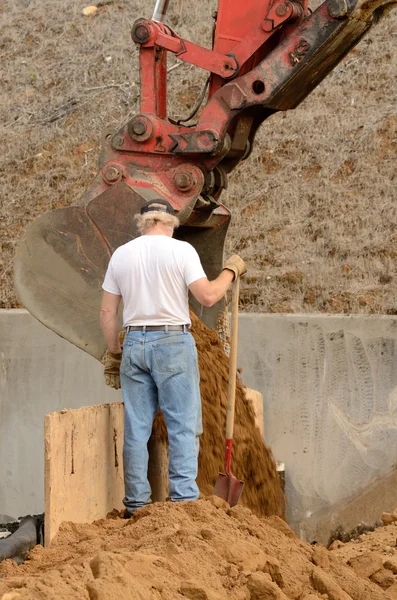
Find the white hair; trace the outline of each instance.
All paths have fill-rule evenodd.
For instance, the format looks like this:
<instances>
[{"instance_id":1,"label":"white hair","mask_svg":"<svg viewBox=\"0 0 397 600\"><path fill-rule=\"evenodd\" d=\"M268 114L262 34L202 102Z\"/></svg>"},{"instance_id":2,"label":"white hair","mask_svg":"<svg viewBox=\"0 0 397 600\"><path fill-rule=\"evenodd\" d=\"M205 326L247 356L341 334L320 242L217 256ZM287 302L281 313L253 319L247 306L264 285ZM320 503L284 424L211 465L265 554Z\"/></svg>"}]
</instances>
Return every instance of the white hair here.
<instances>
[{"instance_id":1,"label":"white hair","mask_svg":"<svg viewBox=\"0 0 397 600\"><path fill-rule=\"evenodd\" d=\"M175 216L170 214L163 211L150 211L143 214L136 214L134 218L136 220L138 229L141 234L145 234L149 230L156 226L159 223L165 226L168 226L175 230L179 225L179 219Z\"/></svg>"}]
</instances>

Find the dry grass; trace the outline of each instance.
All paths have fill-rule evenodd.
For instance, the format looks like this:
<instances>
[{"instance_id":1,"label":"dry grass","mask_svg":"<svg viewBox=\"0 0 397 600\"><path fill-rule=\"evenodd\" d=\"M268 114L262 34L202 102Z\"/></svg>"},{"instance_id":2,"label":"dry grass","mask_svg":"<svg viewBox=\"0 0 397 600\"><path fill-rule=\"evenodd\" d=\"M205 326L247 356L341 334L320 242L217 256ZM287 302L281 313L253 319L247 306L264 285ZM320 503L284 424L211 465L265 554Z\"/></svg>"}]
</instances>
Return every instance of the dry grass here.
<instances>
[{"instance_id":1,"label":"dry grass","mask_svg":"<svg viewBox=\"0 0 397 600\"><path fill-rule=\"evenodd\" d=\"M248 311L293 312L323 311L397 314L396 160L397 156L397 10L380 23L296 111L275 115L261 128L254 153L233 175L223 201L231 207L234 215L226 250L240 252L251 268L242 290L242 306ZM82 17L83 0L7 0L0 5L2 28L1 61L3 92L0 103L0 137L2 145L0 227L1 242L0 307L18 306L12 282L12 256L27 223L45 211L76 202L95 174L101 142L107 129L113 130L138 110L137 53L130 37L130 26L137 16L151 16L151 2L122 0L103 0L95 17ZM207 0L197 3L175 0L170 3L170 22L182 36L209 45L213 3ZM186 114L200 92L205 74L183 63L170 73L171 113L178 116Z\"/></svg>"}]
</instances>

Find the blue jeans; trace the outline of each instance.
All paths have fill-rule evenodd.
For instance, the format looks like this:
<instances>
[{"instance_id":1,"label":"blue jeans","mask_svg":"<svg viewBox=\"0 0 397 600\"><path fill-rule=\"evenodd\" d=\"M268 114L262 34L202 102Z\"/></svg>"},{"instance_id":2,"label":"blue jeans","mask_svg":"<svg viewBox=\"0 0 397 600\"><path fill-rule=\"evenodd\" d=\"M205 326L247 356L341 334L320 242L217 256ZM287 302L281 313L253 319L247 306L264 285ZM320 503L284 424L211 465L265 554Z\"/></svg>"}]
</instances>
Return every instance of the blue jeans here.
<instances>
[{"instance_id":1,"label":"blue jeans","mask_svg":"<svg viewBox=\"0 0 397 600\"><path fill-rule=\"evenodd\" d=\"M151 488L147 477L148 461L147 443L151 434L153 421L159 406L163 414L167 426L169 442L169 494L172 501L197 500L199 492L196 482L198 464L199 436L202 432L200 391L197 352L193 336L187 331L131 331L125 336L120 374L125 413L124 444L123 453L125 488L124 504L129 512L151 503Z\"/></svg>"}]
</instances>

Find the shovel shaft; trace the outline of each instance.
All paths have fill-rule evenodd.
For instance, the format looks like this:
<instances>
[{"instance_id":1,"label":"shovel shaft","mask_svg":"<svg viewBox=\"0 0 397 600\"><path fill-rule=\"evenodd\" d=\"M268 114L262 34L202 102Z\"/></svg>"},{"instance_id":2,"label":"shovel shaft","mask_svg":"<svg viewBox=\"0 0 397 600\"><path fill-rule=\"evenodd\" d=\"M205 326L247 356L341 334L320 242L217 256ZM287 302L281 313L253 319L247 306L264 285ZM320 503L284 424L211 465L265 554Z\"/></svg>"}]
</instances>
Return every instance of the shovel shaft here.
<instances>
[{"instance_id":1,"label":"shovel shaft","mask_svg":"<svg viewBox=\"0 0 397 600\"><path fill-rule=\"evenodd\" d=\"M230 341L229 374L228 391L228 400L226 414L226 435L225 458L225 474L219 473L214 490L214 494L225 500L232 507L237 504L243 491L244 483L236 478L231 471L231 461L233 441L235 406L237 367L237 350L238 328L239 277L236 275L232 290L232 317Z\"/></svg>"},{"instance_id":2,"label":"shovel shaft","mask_svg":"<svg viewBox=\"0 0 397 600\"><path fill-rule=\"evenodd\" d=\"M232 316L230 342L229 372L228 393L228 400L226 414L226 435L225 458L225 474L219 473L214 490L214 494L225 500L232 507L237 504L243 491L244 483L236 478L231 471L231 461L233 441L234 420L235 412L235 404L237 369L237 351L238 329L239 276L236 276L232 290L232 307L231 312Z\"/></svg>"},{"instance_id":3,"label":"shovel shaft","mask_svg":"<svg viewBox=\"0 0 397 600\"><path fill-rule=\"evenodd\" d=\"M240 278L237 275L232 286L231 335L229 365L228 399L226 418L226 456L225 461L226 461L228 449L228 442L230 442L230 455L231 457L231 450L234 427L235 401L236 387L237 353L238 329L238 311ZM230 467L230 457L229 458L229 469Z\"/></svg>"}]
</instances>

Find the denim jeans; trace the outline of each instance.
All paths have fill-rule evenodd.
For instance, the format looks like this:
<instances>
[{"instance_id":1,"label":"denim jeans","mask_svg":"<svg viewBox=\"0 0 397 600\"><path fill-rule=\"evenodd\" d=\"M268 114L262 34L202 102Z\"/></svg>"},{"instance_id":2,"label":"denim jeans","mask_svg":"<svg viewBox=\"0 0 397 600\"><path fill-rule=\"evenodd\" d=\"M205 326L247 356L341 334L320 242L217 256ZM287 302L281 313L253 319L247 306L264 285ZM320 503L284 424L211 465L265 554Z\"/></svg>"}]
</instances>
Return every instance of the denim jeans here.
<instances>
[{"instance_id":1,"label":"denim jeans","mask_svg":"<svg viewBox=\"0 0 397 600\"><path fill-rule=\"evenodd\" d=\"M196 482L198 464L199 436L202 432L200 391L197 352L193 336L187 331L138 331L129 331L125 337L121 367L121 386L125 410L125 422L123 456L125 487L125 497L123 501L128 511L132 513L137 508L151 503L151 488L147 477L148 461L147 443L151 434L153 420L159 406L163 414L167 426L169 442L169 494L172 501L193 500L198 498L199 491Z\"/></svg>"}]
</instances>

